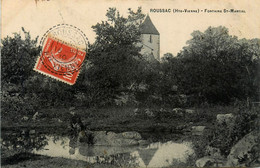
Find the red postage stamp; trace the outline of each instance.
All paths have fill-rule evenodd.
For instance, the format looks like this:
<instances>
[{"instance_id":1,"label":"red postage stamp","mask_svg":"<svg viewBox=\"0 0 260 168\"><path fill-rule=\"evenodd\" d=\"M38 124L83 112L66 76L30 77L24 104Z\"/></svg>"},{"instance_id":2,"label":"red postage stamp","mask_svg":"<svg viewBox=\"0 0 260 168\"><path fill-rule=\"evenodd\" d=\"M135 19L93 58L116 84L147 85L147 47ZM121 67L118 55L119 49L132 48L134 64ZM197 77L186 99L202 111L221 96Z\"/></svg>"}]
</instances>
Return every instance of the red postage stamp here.
<instances>
[{"instance_id":1,"label":"red postage stamp","mask_svg":"<svg viewBox=\"0 0 260 168\"><path fill-rule=\"evenodd\" d=\"M41 55L38 59L35 66L34 70L43 74L64 82L71 85L75 84L77 77L78 77L81 66L84 60L86 55L86 51L80 49L63 41L53 37L49 36L48 36L45 43L43 47L43 50Z\"/></svg>"}]
</instances>

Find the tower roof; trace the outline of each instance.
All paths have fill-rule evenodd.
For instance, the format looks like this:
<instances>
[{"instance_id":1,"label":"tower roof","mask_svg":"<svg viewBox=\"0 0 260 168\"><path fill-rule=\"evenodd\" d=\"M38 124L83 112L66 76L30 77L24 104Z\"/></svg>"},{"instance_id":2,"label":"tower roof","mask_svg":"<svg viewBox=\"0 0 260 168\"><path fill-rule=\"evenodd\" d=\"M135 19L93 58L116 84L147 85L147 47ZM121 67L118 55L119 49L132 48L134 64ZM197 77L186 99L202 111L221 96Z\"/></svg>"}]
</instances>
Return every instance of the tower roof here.
<instances>
[{"instance_id":1,"label":"tower roof","mask_svg":"<svg viewBox=\"0 0 260 168\"><path fill-rule=\"evenodd\" d=\"M144 21L140 26L140 30L141 34L149 34L160 35L158 31L152 22L148 14L146 18Z\"/></svg>"}]
</instances>

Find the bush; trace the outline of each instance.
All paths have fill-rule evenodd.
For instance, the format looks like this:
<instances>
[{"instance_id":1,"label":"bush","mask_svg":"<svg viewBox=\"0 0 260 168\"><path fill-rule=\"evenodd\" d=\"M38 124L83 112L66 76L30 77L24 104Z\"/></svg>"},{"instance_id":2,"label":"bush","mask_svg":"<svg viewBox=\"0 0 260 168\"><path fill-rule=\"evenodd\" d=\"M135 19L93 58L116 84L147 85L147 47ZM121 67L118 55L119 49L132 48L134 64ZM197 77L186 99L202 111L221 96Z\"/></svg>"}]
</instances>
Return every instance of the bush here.
<instances>
[{"instance_id":1,"label":"bush","mask_svg":"<svg viewBox=\"0 0 260 168\"><path fill-rule=\"evenodd\" d=\"M11 120L17 122L19 122L22 118L24 116L31 116L35 113L38 108L37 107L37 96L34 94L35 95L21 96L22 95L18 92L14 90L18 89L19 91L19 88L10 84L9 89L3 89L2 94L1 103L2 103L1 107L2 107L1 111L3 120Z\"/></svg>"},{"instance_id":2,"label":"bush","mask_svg":"<svg viewBox=\"0 0 260 168\"><path fill-rule=\"evenodd\" d=\"M210 145L212 146L220 149L222 155L227 156L229 153L232 147L242 138L247 134L254 130L259 128L259 125L257 115L257 110L255 109L251 109L244 107L242 107L236 112L234 121L230 123L226 123L224 122L220 124L216 122L212 132L208 136L210 139Z\"/></svg>"}]
</instances>

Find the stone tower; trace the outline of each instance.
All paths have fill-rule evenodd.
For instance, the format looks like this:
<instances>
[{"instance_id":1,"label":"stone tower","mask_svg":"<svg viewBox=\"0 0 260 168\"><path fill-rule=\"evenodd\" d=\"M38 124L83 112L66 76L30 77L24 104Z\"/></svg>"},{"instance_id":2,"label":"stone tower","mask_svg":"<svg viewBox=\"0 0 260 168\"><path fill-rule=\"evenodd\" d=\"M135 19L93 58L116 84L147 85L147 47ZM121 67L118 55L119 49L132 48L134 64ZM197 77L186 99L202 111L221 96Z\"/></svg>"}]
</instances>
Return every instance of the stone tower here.
<instances>
[{"instance_id":1,"label":"stone tower","mask_svg":"<svg viewBox=\"0 0 260 168\"><path fill-rule=\"evenodd\" d=\"M142 43L143 48L142 46L141 54L142 54L145 56L154 57L152 58L148 58L151 59L156 58L159 62L160 60L160 35L158 31L152 22L148 14L144 21L141 25L140 28Z\"/></svg>"}]
</instances>

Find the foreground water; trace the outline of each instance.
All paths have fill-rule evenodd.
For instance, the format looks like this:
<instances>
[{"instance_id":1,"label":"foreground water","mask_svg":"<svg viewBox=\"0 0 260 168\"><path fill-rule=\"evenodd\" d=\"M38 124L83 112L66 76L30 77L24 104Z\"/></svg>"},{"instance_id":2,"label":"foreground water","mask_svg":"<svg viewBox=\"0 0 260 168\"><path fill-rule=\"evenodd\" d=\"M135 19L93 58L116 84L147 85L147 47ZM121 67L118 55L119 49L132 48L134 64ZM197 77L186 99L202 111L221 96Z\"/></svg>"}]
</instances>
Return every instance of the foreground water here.
<instances>
[{"instance_id":1,"label":"foreground water","mask_svg":"<svg viewBox=\"0 0 260 168\"><path fill-rule=\"evenodd\" d=\"M176 143L171 141L164 143L152 143L146 146L132 146L128 147L106 146L100 146L90 145L82 143L74 142L67 137L55 136L46 136L47 143L42 149L38 150L34 149L32 153L44 155L52 157L61 157L76 160L80 160L85 161L91 163L101 163L127 167L127 166L134 167L163 167L172 166L181 163L185 163L189 156L193 155L194 152L191 147L191 143L187 142L180 143Z\"/></svg>"}]
</instances>

